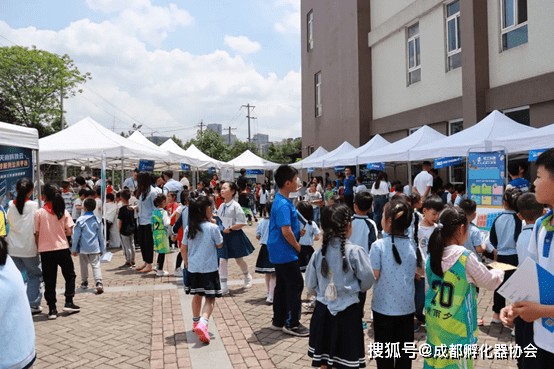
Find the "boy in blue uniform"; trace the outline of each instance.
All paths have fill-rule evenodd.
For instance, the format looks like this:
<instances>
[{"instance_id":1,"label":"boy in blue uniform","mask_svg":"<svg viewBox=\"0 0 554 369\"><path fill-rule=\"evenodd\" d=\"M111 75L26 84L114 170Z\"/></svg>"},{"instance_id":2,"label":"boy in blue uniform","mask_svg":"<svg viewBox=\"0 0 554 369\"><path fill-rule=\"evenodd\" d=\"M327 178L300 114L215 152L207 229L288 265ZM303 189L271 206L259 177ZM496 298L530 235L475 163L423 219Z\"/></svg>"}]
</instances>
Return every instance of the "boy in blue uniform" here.
<instances>
[{"instance_id":1,"label":"boy in blue uniform","mask_svg":"<svg viewBox=\"0 0 554 369\"><path fill-rule=\"evenodd\" d=\"M297 169L287 165L281 165L275 172L275 180L279 190L275 197L270 215L269 234L267 246L271 262L275 264L276 280L273 307L274 314L271 329L280 330L292 335L305 337L309 335L309 330L300 323L301 305L301 296L304 284L299 265L298 254L302 249L298 241L300 230L296 209L289 197L290 193L295 191L297 186Z\"/></svg>"},{"instance_id":2,"label":"boy in blue uniform","mask_svg":"<svg viewBox=\"0 0 554 369\"><path fill-rule=\"evenodd\" d=\"M355 214L352 219L352 235L349 241L356 245L363 247L365 251L369 254L371 244L377 240L377 233L378 235L377 227L374 221L370 219L367 214L371 208L373 200L369 192L364 191L357 194L355 198L354 209Z\"/></svg>"},{"instance_id":3,"label":"boy in blue uniform","mask_svg":"<svg viewBox=\"0 0 554 369\"><path fill-rule=\"evenodd\" d=\"M530 184L528 180L523 177L523 173L520 170L520 166L516 163L510 163L508 167L508 173L511 180L509 183L508 188L512 187L519 189L524 193L529 191Z\"/></svg>"},{"instance_id":4,"label":"boy in blue uniform","mask_svg":"<svg viewBox=\"0 0 554 369\"><path fill-rule=\"evenodd\" d=\"M552 208L554 204L554 149L549 149L540 155L536 162L537 168L537 178L534 183L537 202L549 205L551 209L546 215L538 219L533 229L529 242L528 250L530 257L549 273L554 274L554 251L551 246L554 233L554 220ZM554 305L537 303L526 301L520 301L501 310L501 319L504 324L512 324L514 320L518 316L526 322L533 322L535 344L538 346L537 363L539 368L551 368L554 361Z\"/></svg>"}]
</instances>

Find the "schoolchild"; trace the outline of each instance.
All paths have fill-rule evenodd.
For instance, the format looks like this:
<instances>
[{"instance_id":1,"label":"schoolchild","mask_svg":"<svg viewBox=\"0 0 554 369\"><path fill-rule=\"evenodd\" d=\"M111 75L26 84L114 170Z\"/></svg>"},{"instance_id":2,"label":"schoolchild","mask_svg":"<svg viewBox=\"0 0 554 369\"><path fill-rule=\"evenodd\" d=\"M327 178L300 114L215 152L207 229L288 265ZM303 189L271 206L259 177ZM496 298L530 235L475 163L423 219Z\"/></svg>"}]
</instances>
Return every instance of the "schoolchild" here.
<instances>
[{"instance_id":1,"label":"schoolchild","mask_svg":"<svg viewBox=\"0 0 554 369\"><path fill-rule=\"evenodd\" d=\"M172 191L167 193L167 200L168 204L167 205L166 210L170 218L170 225L173 226L178 218L180 214L178 211L180 209L180 205L177 201L177 192ZM169 241L171 249L176 247L176 241L173 241L171 237ZM179 199L181 194L179 193Z\"/></svg>"},{"instance_id":2,"label":"schoolchild","mask_svg":"<svg viewBox=\"0 0 554 369\"><path fill-rule=\"evenodd\" d=\"M502 282L504 275L503 271L495 269L489 271L477 258L474 253L468 250L463 246L468 236L468 220L464 211L458 207L447 207L441 212L436 226L429 241L429 256L426 269L429 286L425 300L427 339L427 343L432 348L432 352L437 352L436 348L442 345L449 347L459 345L464 346L477 344L477 309L476 286L491 290L497 287ZM443 368L447 369L472 368L472 359L462 355L450 356L450 350L446 356L434 355L425 359L424 368Z\"/></svg>"},{"instance_id":3,"label":"schoolchild","mask_svg":"<svg viewBox=\"0 0 554 369\"><path fill-rule=\"evenodd\" d=\"M326 188L324 196L325 200L325 205L329 205L329 200L332 196L336 194L336 192L331 181L326 184Z\"/></svg>"},{"instance_id":4,"label":"schoolchild","mask_svg":"<svg viewBox=\"0 0 554 369\"><path fill-rule=\"evenodd\" d=\"M61 182L62 190L62 196L64 200L65 206L67 211L71 214L73 207L73 203L75 200L75 195L72 189L71 190L70 182L65 180Z\"/></svg>"},{"instance_id":5,"label":"schoolchild","mask_svg":"<svg viewBox=\"0 0 554 369\"><path fill-rule=\"evenodd\" d=\"M444 185L444 191L441 196L441 198L444 204L451 205L453 205L452 199L452 195L454 192L454 187L452 183L449 182Z\"/></svg>"},{"instance_id":6,"label":"schoolchild","mask_svg":"<svg viewBox=\"0 0 554 369\"><path fill-rule=\"evenodd\" d=\"M105 249L104 240L101 221L93 213L96 203L93 199L85 199L84 206L86 211L84 215L78 218L74 228L72 250L72 254L75 258L79 254L79 259L81 274L81 289L88 289L88 265L92 268L97 294L103 293L102 276L100 266L100 257L103 253Z\"/></svg>"},{"instance_id":7,"label":"schoolchild","mask_svg":"<svg viewBox=\"0 0 554 369\"><path fill-rule=\"evenodd\" d=\"M508 165L508 173L511 180L506 188L513 188L520 189L524 193L529 191L530 184L528 180L523 177L523 173L520 173L520 167L517 163L513 162Z\"/></svg>"},{"instance_id":8,"label":"schoolchild","mask_svg":"<svg viewBox=\"0 0 554 369\"><path fill-rule=\"evenodd\" d=\"M270 201L269 197L269 193L267 189L265 184L261 184L260 195L260 201L259 199L260 205L260 212L259 212L261 217L265 216L269 217L269 213L267 211L266 204Z\"/></svg>"},{"instance_id":9,"label":"schoolchild","mask_svg":"<svg viewBox=\"0 0 554 369\"><path fill-rule=\"evenodd\" d=\"M158 193L152 186L152 180L149 173L144 172L140 172L137 177L138 183L138 187L136 191L137 201L135 210L138 215L138 229L137 234L142 256L144 263L142 266L135 268L141 273L147 273L152 271L154 243L152 227L152 215L155 209L154 200ZM131 205L133 204L130 200Z\"/></svg>"},{"instance_id":10,"label":"schoolchild","mask_svg":"<svg viewBox=\"0 0 554 369\"><path fill-rule=\"evenodd\" d=\"M192 300L193 330L202 342L209 343L210 339L208 331L208 324L215 305L215 298L222 296L221 286L218 271L218 255L217 250L223 246L223 237L217 225L211 222L213 210L211 201L205 196L199 196L196 200L191 199L189 205L189 216L188 225L184 232L181 249L181 253L187 272L185 284L185 293L194 295ZM202 299L205 303L202 309Z\"/></svg>"},{"instance_id":11,"label":"schoolchild","mask_svg":"<svg viewBox=\"0 0 554 369\"><path fill-rule=\"evenodd\" d=\"M152 231L153 235L154 251L158 253L157 264L157 276L160 277L167 276L168 272L163 269L165 260L165 254L170 253L169 242L168 228L170 225L170 217L165 209L167 206L167 198L165 194L159 193L154 200L154 204L156 207L152 214Z\"/></svg>"},{"instance_id":12,"label":"schoolchild","mask_svg":"<svg viewBox=\"0 0 554 369\"><path fill-rule=\"evenodd\" d=\"M353 244L348 240L352 234L351 210L344 203L325 207L322 211L322 217L321 221L324 234L322 247L316 251L310 261L306 274L306 288L315 295L317 300L313 316L310 323L310 336L308 346L308 354L312 359L312 366L324 368L365 368L365 354L366 350L362 325L362 316L359 306L359 295L366 292L373 284L375 280L369 256L363 248Z\"/></svg>"},{"instance_id":13,"label":"schoolchild","mask_svg":"<svg viewBox=\"0 0 554 369\"><path fill-rule=\"evenodd\" d=\"M255 273L260 273L265 275L265 281L267 290L266 293L266 302L269 304L273 304L275 284L276 283L275 268L274 264L270 260L267 248L267 244L269 232L269 221L270 223L269 215L271 212L273 201L269 201L264 204L267 217L262 218L258 223L256 229L256 237L260 242L261 247L258 256L255 269Z\"/></svg>"},{"instance_id":14,"label":"schoolchild","mask_svg":"<svg viewBox=\"0 0 554 369\"><path fill-rule=\"evenodd\" d=\"M313 214L310 218L317 224L319 224L320 218L320 204L322 200L321 194L317 190L317 185L315 182L311 182L309 188L304 197L304 200L309 203L312 209Z\"/></svg>"},{"instance_id":15,"label":"schoolchild","mask_svg":"<svg viewBox=\"0 0 554 369\"><path fill-rule=\"evenodd\" d=\"M175 223L172 228L172 239L177 240L177 245L179 249L181 248L184 231L188 224L188 219L189 215L188 204L190 198L192 197L196 198L196 193L186 190L181 193L181 203L180 207L176 211L179 215ZM175 277L183 277L183 271L182 266L183 262L181 253L179 252L176 258L175 271Z\"/></svg>"},{"instance_id":16,"label":"schoolchild","mask_svg":"<svg viewBox=\"0 0 554 369\"><path fill-rule=\"evenodd\" d=\"M356 179L356 185L353 190L355 196L360 193L366 191L368 191L367 187L363 184L364 177L362 176L358 176Z\"/></svg>"},{"instance_id":17,"label":"schoolchild","mask_svg":"<svg viewBox=\"0 0 554 369\"><path fill-rule=\"evenodd\" d=\"M307 201L301 201L296 204L297 212L303 217L299 219L301 227L305 229L305 233L300 237L299 242L301 249L299 256L298 254L300 269L304 273L310 260L314 251L313 245L314 241L319 241L320 237L320 230L313 218L312 206Z\"/></svg>"},{"instance_id":18,"label":"schoolchild","mask_svg":"<svg viewBox=\"0 0 554 369\"><path fill-rule=\"evenodd\" d=\"M133 245L133 236L136 228L134 216L135 211L130 205L129 201L131 197L131 193L129 189L124 189L120 194L122 205L119 210L117 218L118 220L118 227L121 243L126 261L122 267L128 268L135 266L135 248Z\"/></svg>"},{"instance_id":19,"label":"schoolchild","mask_svg":"<svg viewBox=\"0 0 554 369\"><path fill-rule=\"evenodd\" d=\"M466 188L464 184L457 184L455 187L455 192L453 196L452 197L453 205L455 206L459 205L460 201L465 197L466 192Z\"/></svg>"},{"instance_id":20,"label":"schoolchild","mask_svg":"<svg viewBox=\"0 0 554 369\"><path fill-rule=\"evenodd\" d=\"M77 197L73 203L73 205L71 215L74 222L83 214L83 210L84 208L83 203L85 199L87 191L87 190L80 189L78 193L78 199Z\"/></svg>"},{"instance_id":21,"label":"schoolchild","mask_svg":"<svg viewBox=\"0 0 554 369\"><path fill-rule=\"evenodd\" d=\"M110 248L120 248L119 240L119 236L116 229L113 226L117 217L117 205L115 202L115 196L112 192L105 195L105 207L103 221L104 219L104 227L106 227L106 246Z\"/></svg>"},{"instance_id":22,"label":"schoolchild","mask_svg":"<svg viewBox=\"0 0 554 369\"><path fill-rule=\"evenodd\" d=\"M478 260L482 260L481 255L486 248L482 239L480 230L477 227L473 222L477 215L476 210L476 202L471 199L468 198L461 200L458 206L464 211L469 222L468 227L468 238L463 246L474 253Z\"/></svg>"}]
</instances>

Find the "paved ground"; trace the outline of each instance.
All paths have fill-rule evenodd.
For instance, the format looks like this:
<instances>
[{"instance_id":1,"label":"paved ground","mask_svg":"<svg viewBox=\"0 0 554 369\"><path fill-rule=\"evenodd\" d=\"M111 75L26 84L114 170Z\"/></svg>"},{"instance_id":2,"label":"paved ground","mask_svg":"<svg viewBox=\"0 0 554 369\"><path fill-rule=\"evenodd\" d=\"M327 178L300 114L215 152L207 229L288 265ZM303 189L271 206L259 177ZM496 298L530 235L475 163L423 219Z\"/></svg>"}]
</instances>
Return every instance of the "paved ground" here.
<instances>
[{"instance_id":1,"label":"paved ground","mask_svg":"<svg viewBox=\"0 0 554 369\"><path fill-rule=\"evenodd\" d=\"M74 302L82 308L80 313L69 315L63 314L55 321L46 320L47 307L43 299L43 313L34 317L36 333L36 349L38 357L35 367L39 369L48 368L200 368L311 368L311 361L307 354L308 338L297 338L269 329L273 308L265 303L265 286L262 275L254 275L254 286L248 290L243 290L240 270L234 261L229 263L230 296L216 300L216 306L209 329L213 341L208 345L200 343L192 331L191 298L184 293L180 278L173 277L174 254L169 257L166 269L171 273L169 277L158 278L152 273L144 275L132 270L117 268L125 262L121 251L117 250L111 262L102 265L105 293L101 295L95 295L92 289L87 291L78 290ZM478 345L515 344L509 329L500 325L490 325L493 292L481 290L478 303L479 317L485 319L485 326L480 328ZM479 360L475 364L476 368L508 369L517 367L515 360ZM365 343L373 342L373 328L369 321L371 294L369 292L365 314L369 327L366 332ZM63 277L58 273L58 311L63 307ZM425 343L426 335L424 326L415 336L417 344ZM251 271L253 271L257 255L257 251L246 259ZM255 242L254 225L244 228L249 238ZM308 327L311 315L303 314L302 323ZM421 357L414 362L413 368L423 368L423 363ZM376 369L376 362L367 358L367 366ZM77 286L80 285L79 268L76 264Z\"/></svg>"}]
</instances>

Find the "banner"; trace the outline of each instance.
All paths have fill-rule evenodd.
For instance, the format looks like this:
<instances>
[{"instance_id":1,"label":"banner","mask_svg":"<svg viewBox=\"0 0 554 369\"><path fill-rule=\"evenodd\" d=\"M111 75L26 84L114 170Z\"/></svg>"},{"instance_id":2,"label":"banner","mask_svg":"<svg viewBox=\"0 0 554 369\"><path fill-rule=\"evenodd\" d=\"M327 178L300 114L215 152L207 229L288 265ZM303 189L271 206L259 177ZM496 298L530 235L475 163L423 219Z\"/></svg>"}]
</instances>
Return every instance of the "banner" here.
<instances>
[{"instance_id":1,"label":"banner","mask_svg":"<svg viewBox=\"0 0 554 369\"><path fill-rule=\"evenodd\" d=\"M528 161L531 162L533 162L537 160L538 156L539 156L548 149L539 149L537 150L530 150L529 153Z\"/></svg>"},{"instance_id":2,"label":"banner","mask_svg":"<svg viewBox=\"0 0 554 369\"><path fill-rule=\"evenodd\" d=\"M215 174L216 172L216 168L214 167L209 167L208 169L208 173L211 174Z\"/></svg>"},{"instance_id":3,"label":"banner","mask_svg":"<svg viewBox=\"0 0 554 369\"><path fill-rule=\"evenodd\" d=\"M380 171L378 170L368 169L367 166L361 165L360 165L358 169L359 176L363 177L362 185L363 183L368 189L369 191L372 187L374 182L375 182Z\"/></svg>"},{"instance_id":4,"label":"banner","mask_svg":"<svg viewBox=\"0 0 554 369\"><path fill-rule=\"evenodd\" d=\"M155 161L145 160L141 160L140 159L138 168L139 172L151 172L155 169L154 168Z\"/></svg>"},{"instance_id":5,"label":"banner","mask_svg":"<svg viewBox=\"0 0 554 369\"><path fill-rule=\"evenodd\" d=\"M346 168L346 166L335 166L334 169L335 172L338 173L344 172Z\"/></svg>"},{"instance_id":6,"label":"banner","mask_svg":"<svg viewBox=\"0 0 554 369\"><path fill-rule=\"evenodd\" d=\"M435 169L452 166L462 164L463 162L463 158L461 157L446 157L442 158L436 159L434 161L434 167Z\"/></svg>"},{"instance_id":7,"label":"banner","mask_svg":"<svg viewBox=\"0 0 554 369\"><path fill-rule=\"evenodd\" d=\"M191 169L190 165L182 163L181 164L181 170L184 171L190 171Z\"/></svg>"},{"instance_id":8,"label":"banner","mask_svg":"<svg viewBox=\"0 0 554 369\"><path fill-rule=\"evenodd\" d=\"M311 167L312 168L307 168L307 173L314 173L315 172L315 168Z\"/></svg>"},{"instance_id":9,"label":"banner","mask_svg":"<svg viewBox=\"0 0 554 369\"><path fill-rule=\"evenodd\" d=\"M264 174L264 170L252 169L254 170L246 170L246 175L262 175Z\"/></svg>"},{"instance_id":10,"label":"banner","mask_svg":"<svg viewBox=\"0 0 554 369\"><path fill-rule=\"evenodd\" d=\"M385 163L370 163L368 164L367 165L367 169L378 171L384 171L385 169Z\"/></svg>"},{"instance_id":11,"label":"banner","mask_svg":"<svg viewBox=\"0 0 554 369\"><path fill-rule=\"evenodd\" d=\"M33 161L32 150L18 147L0 146L0 205L7 209L8 202L15 199L17 195L16 188L16 184L19 179L23 177L27 177L33 180Z\"/></svg>"},{"instance_id":12,"label":"banner","mask_svg":"<svg viewBox=\"0 0 554 369\"><path fill-rule=\"evenodd\" d=\"M468 157L468 180L467 187L469 191L469 197L475 201L478 206L488 206L503 207L502 198L504 190L505 176L505 155L504 151L497 151L493 152L469 152Z\"/></svg>"}]
</instances>

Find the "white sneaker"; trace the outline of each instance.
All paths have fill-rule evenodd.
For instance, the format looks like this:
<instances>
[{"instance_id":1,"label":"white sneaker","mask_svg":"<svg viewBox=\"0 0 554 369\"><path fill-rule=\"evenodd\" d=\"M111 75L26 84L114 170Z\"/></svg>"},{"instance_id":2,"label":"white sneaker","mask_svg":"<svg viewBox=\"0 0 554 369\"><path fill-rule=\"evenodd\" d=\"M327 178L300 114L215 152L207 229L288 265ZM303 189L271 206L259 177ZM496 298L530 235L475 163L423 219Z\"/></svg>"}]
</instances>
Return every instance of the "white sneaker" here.
<instances>
[{"instance_id":1,"label":"white sneaker","mask_svg":"<svg viewBox=\"0 0 554 369\"><path fill-rule=\"evenodd\" d=\"M158 271L159 270L159 266L158 265L154 265L153 268L154 271Z\"/></svg>"},{"instance_id":2,"label":"white sneaker","mask_svg":"<svg viewBox=\"0 0 554 369\"><path fill-rule=\"evenodd\" d=\"M249 273L244 279L244 288L248 288L247 289L252 287L252 277Z\"/></svg>"},{"instance_id":3,"label":"white sneaker","mask_svg":"<svg viewBox=\"0 0 554 369\"><path fill-rule=\"evenodd\" d=\"M491 321L491 323L497 324L501 324L501 320L496 318L492 318Z\"/></svg>"},{"instance_id":4,"label":"white sneaker","mask_svg":"<svg viewBox=\"0 0 554 369\"><path fill-rule=\"evenodd\" d=\"M177 277L181 277L183 276L182 271L182 269L180 268L176 268L174 272L174 276Z\"/></svg>"},{"instance_id":5,"label":"white sneaker","mask_svg":"<svg viewBox=\"0 0 554 369\"><path fill-rule=\"evenodd\" d=\"M221 283L221 287L222 295L229 295L229 291L227 283L225 282L226 283Z\"/></svg>"},{"instance_id":6,"label":"white sneaker","mask_svg":"<svg viewBox=\"0 0 554 369\"><path fill-rule=\"evenodd\" d=\"M43 309L42 308L41 306L37 306L35 307L31 306L31 313L34 314L41 313Z\"/></svg>"},{"instance_id":7,"label":"white sneaker","mask_svg":"<svg viewBox=\"0 0 554 369\"><path fill-rule=\"evenodd\" d=\"M266 303L271 304L273 304L273 296L272 296L268 294L266 299Z\"/></svg>"},{"instance_id":8,"label":"white sneaker","mask_svg":"<svg viewBox=\"0 0 554 369\"><path fill-rule=\"evenodd\" d=\"M156 276L161 277L169 275L169 273L167 271L163 270L159 270L156 275Z\"/></svg>"}]
</instances>

